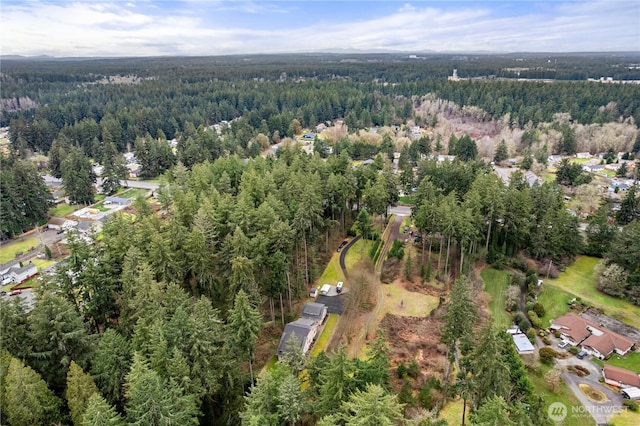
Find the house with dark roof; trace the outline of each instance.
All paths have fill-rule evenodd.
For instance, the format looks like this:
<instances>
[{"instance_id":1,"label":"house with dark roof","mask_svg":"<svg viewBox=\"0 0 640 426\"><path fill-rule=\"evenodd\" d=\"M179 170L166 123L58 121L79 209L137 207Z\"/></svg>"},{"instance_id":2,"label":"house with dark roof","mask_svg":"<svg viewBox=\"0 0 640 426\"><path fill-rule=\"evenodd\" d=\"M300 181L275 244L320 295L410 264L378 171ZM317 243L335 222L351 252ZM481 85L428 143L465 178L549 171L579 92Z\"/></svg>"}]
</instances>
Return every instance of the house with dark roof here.
<instances>
[{"instance_id":1,"label":"house with dark roof","mask_svg":"<svg viewBox=\"0 0 640 426\"><path fill-rule=\"evenodd\" d=\"M309 319L315 321L319 324L323 323L327 316L328 312L328 308L324 304L320 303L311 302L305 304L302 311L302 318Z\"/></svg>"},{"instance_id":2,"label":"house with dark roof","mask_svg":"<svg viewBox=\"0 0 640 426\"><path fill-rule=\"evenodd\" d=\"M603 376L605 383L614 386L623 388L626 387L640 387L640 375L632 371L617 367L608 365L605 365L602 371Z\"/></svg>"},{"instance_id":3,"label":"house with dark roof","mask_svg":"<svg viewBox=\"0 0 640 426\"><path fill-rule=\"evenodd\" d=\"M561 317L551 321L550 329L559 331L563 340L567 341L574 346L579 346L589 354L598 358L603 359L614 353L624 356L630 352L634 346L634 342L630 339L614 332L585 318L579 316L573 313L569 313Z\"/></svg>"},{"instance_id":4,"label":"house with dark roof","mask_svg":"<svg viewBox=\"0 0 640 426\"><path fill-rule=\"evenodd\" d=\"M277 354L280 361L285 354L287 343L291 337L295 335L300 345L303 354L306 354L309 350L317 334L318 328L318 323L314 320L305 318L301 318L286 325L278 345Z\"/></svg>"}]
</instances>

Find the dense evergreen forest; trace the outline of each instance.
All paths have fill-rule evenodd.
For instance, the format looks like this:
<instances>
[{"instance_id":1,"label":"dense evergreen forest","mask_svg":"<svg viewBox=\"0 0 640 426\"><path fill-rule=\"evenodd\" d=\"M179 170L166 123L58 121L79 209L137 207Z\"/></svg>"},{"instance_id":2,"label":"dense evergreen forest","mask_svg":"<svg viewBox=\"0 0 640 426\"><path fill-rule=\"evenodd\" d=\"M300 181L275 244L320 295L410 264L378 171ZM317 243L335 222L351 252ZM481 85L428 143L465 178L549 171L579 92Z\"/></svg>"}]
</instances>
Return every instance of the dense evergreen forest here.
<instances>
[{"instance_id":1,"label":"dense evergreen forest","mask_svg":"<svg viewBox=\"0 0 640 426\"><path fill-rule=\"evenodd\" d=\"M529 184L520 170L505 184L479 154L476 141L468 135L448 139L446 151L438 135L422 136L398 145L386 132L374 144L352 136L355 131L373 126L388 127L430 119L415 113L426 95L485 110L487 120L509 116L508 125L532 133L531 123L553 122L555 113L569 113L574 121L587 124L640 120L640 85L570 81L605 75L620 79L640 79L627 65L639 60L638 56L439 56L413 60L391 55L302 55L237 57L2 61L3 125L10 125L11 148L1 167L2 237L7 239L45 220L51 199L29 158L35 153L48 154L47 171L62 180L75 204L91 204L95 195L90 158L104 166L102 191L115 193L124 175L122 152L135 152L145 177L162 177L154 202L139 196L132 205L136 216L115 214L94 238L67 236L70 254L50 276L43 276L32 311L16 298L1 301L0 406L3 424L146 425L295 425L402 424L406 406L418 404L408 390L395 397L390 382L392 366L383 332L368 343L366 359L348 358L344 347L306 360L293 339L284 361L260 374L254 360L266 334L280 332L280 323L298 316L293 305L307 294L340 240L350 233L378 241L390 207L397 203L401 190L413 194L412 220L418 233L416 266L452 289L441 313L443 350L452 363L460 353L456 381L449 368L426 382L418 398L421 408L438 410L442 401L457 397L469 402L472 424L546 425L546 403L535 394L526 370L509 337L482 324L477 304L479 286L470 277L478 260L500 265L519 254L541 262L562 262L584 252L604 257L610 279L601 283L603 291L640 303L640 285L637 261L640 251L640 197L630 190L612 224L609 204L590 219L586 242L578 231L578 218L568 212L557 182ZM344 119L345 132L330 144L315 136L311 153L291 139L335 119ZM527 65L530 78L556 78L553 83L493 79L446 81L454 67L461 77L514 77L509 68ZM568 123L554 123L563 152L575 151L575 137ZM410 424L441 425L434 412L423 412ZM439 161L429 153L457 155L453 161ZM220 133L207 127L226 121ZM399 152L396 171L391 159ZM175 138L175 153L167 141Z\"/></svg>"},{"instance_id":2,"label":"dense evergreen forest","mask_svg":"<svg viewBox=\"0 0 640 426\"><path fill-rule=\"evenodd\" d=\"M392 55L343 57L310 55L293 57L251 56L247 57L84 60L3 60L2 91L3 104L2 125L11 124L12 139L21 146L47 154L54 139L62 134L86 149L88 155L94 155L98 143L111 139L121 153L140 136L174 138L191 124L196 127L242 117L239 145L244 146L249 138L261 133L271 137L277 131L280 137L293 135L288 126L294 117L305 127L342 117L352 129L401 123L412 117L413 102L429 93L458 104L480 107L496 119L508 113L514 125L521 127L528 123L551 122L555 113L568 113L581 123L600 123L631 117L640 122L640 85L586 83L586 77L612 76L617 79L640 79L640 71L629 65L639 61L637 56L560 56L549 57L437 56L423 60L411 60ZM510 68L547 69L524 76L562 80L553 83L494 80L489 77L512 77ZM455 67L461 77L488 77L481 80L446 81ZM601 110L612 102L616 108Z\"/></svg>"}]
</instances>

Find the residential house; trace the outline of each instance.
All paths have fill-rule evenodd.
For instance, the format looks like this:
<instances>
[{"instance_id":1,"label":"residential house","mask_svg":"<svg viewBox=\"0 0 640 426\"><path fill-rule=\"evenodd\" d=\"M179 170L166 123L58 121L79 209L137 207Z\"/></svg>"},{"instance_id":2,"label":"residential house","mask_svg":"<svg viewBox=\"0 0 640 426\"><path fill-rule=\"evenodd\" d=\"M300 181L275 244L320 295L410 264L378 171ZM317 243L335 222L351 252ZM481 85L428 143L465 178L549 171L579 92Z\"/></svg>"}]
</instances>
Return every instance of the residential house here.
<instances>
[{"instance_id":1,"label":"residential house","mask_svg":"<svg viewBox=\"0 0 640 426\"><path fill-rule=\"evenodd\" d=\"M362 164L365 166L369 165L374 164L374 160L372 159L366 159L368 160L364 160Z\"/></svg>"},{"instance_id":2,"label":"residential house","mask_svg":"<svg viewBox=\"0 0 640 426\"><path fill-rule=\"evenodd\" d=\"M448 161L451 162L455 160L456 156L454 155L438 155L437 157L437 161L440 162Z\"/></svg>"},{"instance_id":3,"label":"residential house","mask_svg":"<svg viewBox=\"0 0 640 426\"><path fill-rule=\"evenodd\" d=\"M15 268L19 268L20 262L17 260L13 260L4 264L0 265L0 276L4 277L6 275L10 272L11 269Z\"/></svg>"},{"instance_id":4,"label":"residential house","mask_svg":"<svg viewBox=\"0 0 640 426\"><path fill-rule=\"evenodd\" d=\"M561 317L553 320L552 319L550 328L559 331L563 340L567 341L574 346L579 346L589 354L598 358L603 359L614 353L623 356L627 354L632 350L634 343L631 339L620 335L604 327L573 313L569 313Z\"/></svg>"},{"instance_id":5,"label":"residential house","mask_svg":"<svg viewBox=\"0 0 640 426\"><path fill-rule=\"evenodd\" d=\"M3 275L2 280L3 284L4 282L10 283L19 284L38 274L37 268L34 264L30 263L20 268L19 263L11 267L8 272Z\"/></svg>"},{"instance_id":6,"label":"residential house","mask_svg":"<svg viewBox=\"0 0 640 426\"><path fill-rule=\"evenodd\" d=\"M584 171L591 173L596 173L600 172L604 170L604 165L598 164L586 164L582 167Z\"/></svg>"},{"instance_id":7,"label":"residential house","mask_svg":"<svg viewBox=\"0 0 640 426\"><path fill-rule=\"evenodd\" d=\"M548 162L551 164L557 163L561 161L564 157L560 155L552 155L548 157Z\"/></svg>"},{"instance_id":8,"label":"residential house","mask_svg":"<svg viewBox=\"0 0 640 426\"><path fill-rule=\"evenodd\" d=\"M123 155L125 159L127 164L136 164L137 162L137 160L134 153L130 152L126 152L128 153L124 153Z\"/></svg>"},{"instance_id":9,"label":"residential house","mask_svg":"<svg viewBox=\"0 0 640 426\"><path fill-rule=\"evenodd\" d=\"M623 388L628 387L640 387L640 375L632 371L617 367L608 365L605 365L602 371L603 376L605 383L614 386Z\"/></svg>"},{"instance_id":10,"label":"residential house","mask_svg":"<svg viewBox=\"0 0 640 426\"><path fill-rule=\"evenodd\" d=\"M610 186L609 184L608 191L611 192L616 192L616 188L618 192L622 191L626 191L630 189L630 185L624 182L616 181L617 180L612 180Z\"/></svg>"},{"instance_id":11,"label":"residential house","mask_svg":"<svg viewBox=\"0 0 640 426\"><path fill-rule=\"evenodd\" d=\"M277 354L280 361L285 354L287 342L294 335L297 337L303 354L306 354L309 350L316 336L318 329L318 325L315 320L311 320L305 318L301 318L286 325L278 345Z\"/></svg>"},{"instance_id":12,"label":"residential house","mask_svg":"<svg viewBox=\"0 0 640 426\"><path fill-rule=\"evenodd\" d=\"M534 347L525 334L519 333L517 334L512 334L512 337L517 350L520 355L526 355L534 353Z\"/></svg>"},{"instance_id":13,"label":"residential house","mask_svg":"<svg viewBox=\"0 0 640 426\"><path fill-rule=\"evenodd\" d=\"M576 153L576 158L579 159L587 159L591 158L591 154L588 152L578 152L580 153Z\"/></svg>"},{"instance_id":14,"label":"residential house","mask_svg":"<svg viewBox=\"0 0 640 426\"><path fill-rule=\"evenodd\" d=\"M314 321L318 324L323 323L327 317L328 313L328 309L326 305L319 303L312 302L310 303L306 303L303 308L301 317L305 319L309 319Z\"/></svg>"}]
</instances>

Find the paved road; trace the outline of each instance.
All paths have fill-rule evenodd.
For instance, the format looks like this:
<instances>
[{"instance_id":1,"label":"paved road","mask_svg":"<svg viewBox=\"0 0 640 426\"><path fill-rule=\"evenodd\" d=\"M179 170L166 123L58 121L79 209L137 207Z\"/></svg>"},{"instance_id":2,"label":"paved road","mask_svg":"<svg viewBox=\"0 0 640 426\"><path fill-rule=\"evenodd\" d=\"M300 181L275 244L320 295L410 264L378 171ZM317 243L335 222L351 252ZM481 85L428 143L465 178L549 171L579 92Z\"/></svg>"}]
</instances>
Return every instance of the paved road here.
<instances>
[{"instance_id":1,"label":"paved road","mask_svg":"<svg viewBox=\"0 0 640 426\"><path fill-rule=\"evenodd\" d=\"M349 279L349 275L347 270L346 267L345 260L347 251L361 238L361 236L357 236L354 238L345 246L343 248L341 251L339 258L339 263L345 277L345 281Z\"/></svg>"},{"instance_id":2,"label":"paved road","mask_svg":"<svg viewBox=\"0 0 640 426\"><path fill-rule=\"evenodd\" d=\"M390 233L386 241L379 258L378 263L376 266L376 271L378 274L381 273L385 258L393 243L400 235L400 226L402 222L402 215L396 214L394 219L394 223L391 224Z\"/></svg>"},{"instance_id":3,"label":"paved road","mask_svg":"<svg viewBox=\"0 0 640 426\"><path fill-rule=\"evenodd\" d=\"M563 372L562 377L579 401L584 405L585 411L577 413L572 413L572 408L568 406L568 415L583 418L589 415L595 420L596 424L607 424L610 419L615 415L617 409L622 406L622 397L605 386L598 382L601 377L600 368L589 360L585 359L581 360L574 356L564 359L557 359L556 363L564 368L573 365L579 365L589 370L590 374L584 377L580 377L567 371ZM579 388L579 384L586 384L605 393L608 399L606 402L598 403L589 400Z\"/></svg>"},{"instance_id":4,"label":"paved road","mask_svg":"<svg viewBox=\"0 0 640 426\"><path fill-rule=\"evenodd\" d=\"M407 206L399 205L401 206L394 206L389 209L389 213L398 216L411 216L411 207Z\"/></svg>"}]
</instances>

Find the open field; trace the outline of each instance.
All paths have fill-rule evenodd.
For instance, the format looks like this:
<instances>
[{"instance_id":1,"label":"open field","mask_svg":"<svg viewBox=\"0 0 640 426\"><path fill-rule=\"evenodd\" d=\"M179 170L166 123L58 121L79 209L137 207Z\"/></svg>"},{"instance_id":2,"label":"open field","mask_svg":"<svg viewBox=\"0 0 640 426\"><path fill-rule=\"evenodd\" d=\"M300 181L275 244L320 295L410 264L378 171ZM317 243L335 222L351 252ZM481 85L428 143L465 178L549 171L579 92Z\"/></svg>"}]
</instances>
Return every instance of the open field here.
<instances>
[{"instance_id":1,"label":"open field","mask_svg":"<svg viewBox=\"0 0 640 426\"><path fill-rule=\"evenodd\" d=\"M575 406L577 407L582 405L569 388L565 382L561 384L555 393L551 392L544 380L544 375L553 367L545 365L541 365L537 373L529 370L529 377L535 389L535 395L544 396L546 407L555 402L560 402L564 404L568 407ZM569 414L562 423L563 426L588 426L595 425L595 421L590 417L577 417Z\"/></svg>"},{"instance_id":2,"label":"open field","mask_svg":"<svg viewBox=\"0 0 640 426\"><path fill-rule=\"evenodd\" d=\"M317 281L316 286L320 286L325 283L329 284L334 285L339 281L345 281L344 275L340 267L339 262L339 257L340 253L334 252L334 253L330 261L327 265L323 273ZM352 248L350 251L354 249Z\"/></svg>"},{"instance_id":3,"label":"open field","mask_svg":"<svg viewBox=\"0 0 640 426\"><path fill-rule=\"evenodd\" d=\"M49 210L50 215L52 216L59 217L63 217L71 213L72 213L80 208L80 206L74 205L70 205L66 203L60 203L53 208Z\"/></svg>"},{"instance_id":4,"label":"open field","mask_svg":"<svg viewBox=\"0 0 640 426\"><path fill-rule=\"evenodd\" d=\"M555 279L546 280L543 285L553 286L573 294L580 298L586 303L603 310L604 314L608 315L628 324L637 326L640 322L640 308L625 300L612 297L598 291L596 287L596 283L597 277L595 271L595 267L601 259L585 256L581 256Z\"/></svg>"},{"instance_id":5,"label":"open field","mask_svg":"<svg viewBox=\"0 0 640 426\"><path fill-rule=\"evenodd\" d=\"M378 323L387 313L400 316L421 317L429 316L432 311L438 307L439 303L438 297L409 291L408 292L397 279L393 284L387 285L382 285L381 289L382 301L380 302L382 305L377 314L377 319Z\"/></svg>"},{"instance_id":6,"label":"open field","mask_svg":"<svg viewBox=\"0 0 640 426\"><path fill-rule=\"evenodd\" d=\"M129 188L115 195L118 197L130 199L134 199L139 195L143 195L144 197L148 191L148 190L137 188Z\"/></svg>"},{"instance_id":7,"label":"open field","mask_svg":"<svg viewBox=\"0 0 640 426\"><path fill-rule=\"evenodd\" d=\"M0 248L0 263L5 263L15 259L16 253L20 252L25 253L32 247L38 247L40 243L39 239L36 237L30 237L20 241L16 242L12 242Z\"/></svg>"},{"instance_id":8,"label":"open field","mask_svg":"<svg viewBox=\"0 0 640 426\"><path fill-rule=\"evenodd\" d=\"M370 259L369 252L373 244L373 241L360 239L350 248L346 254L345 259L345 265L348 271L352 269L358 263L363 260ZM339 268L339 256L337 262Z\"/></svg>"},{"instance_id":9,"label":"open field","mask_svg":"<svg viewBox=\"0 0 640 426\"><path fill-rule=\"evenodd\" d=\"M571 307L567 303L576 296L575 295L549 285L545 282L542 287L542 290L538 296L538 301L545 307L545 315L540 318L542 322L543 327L547 328L550 324L549 320L557 318L569 312Z\"/></svg>"},{"instance_id":10,"label":"open field","mask_svg":"<svg viewBox=\"0 0 640 426\"><path fill-rule=\"evenodd\" d=\"M326 351L328 345L333 335L340 317L338 314L329 314L321 334L317 340L310 354L315 357L321 353L321 352Z\"/></svg>"},{"instance_id":11,"label":"open field","mask_svg":"<svg viewBox=\"0 0 640 426\"><path fill-rule=\"evenodd\" d=\"M490 296L489 307L493 320L493 322L497 329L505 329L509 327L511 323L511 317L505 310L505 303L510 280L510 274L506 271L498 270L491 268L486 268L480 273L485 285L485 290Z\"/></svg>"}]
</instances>

